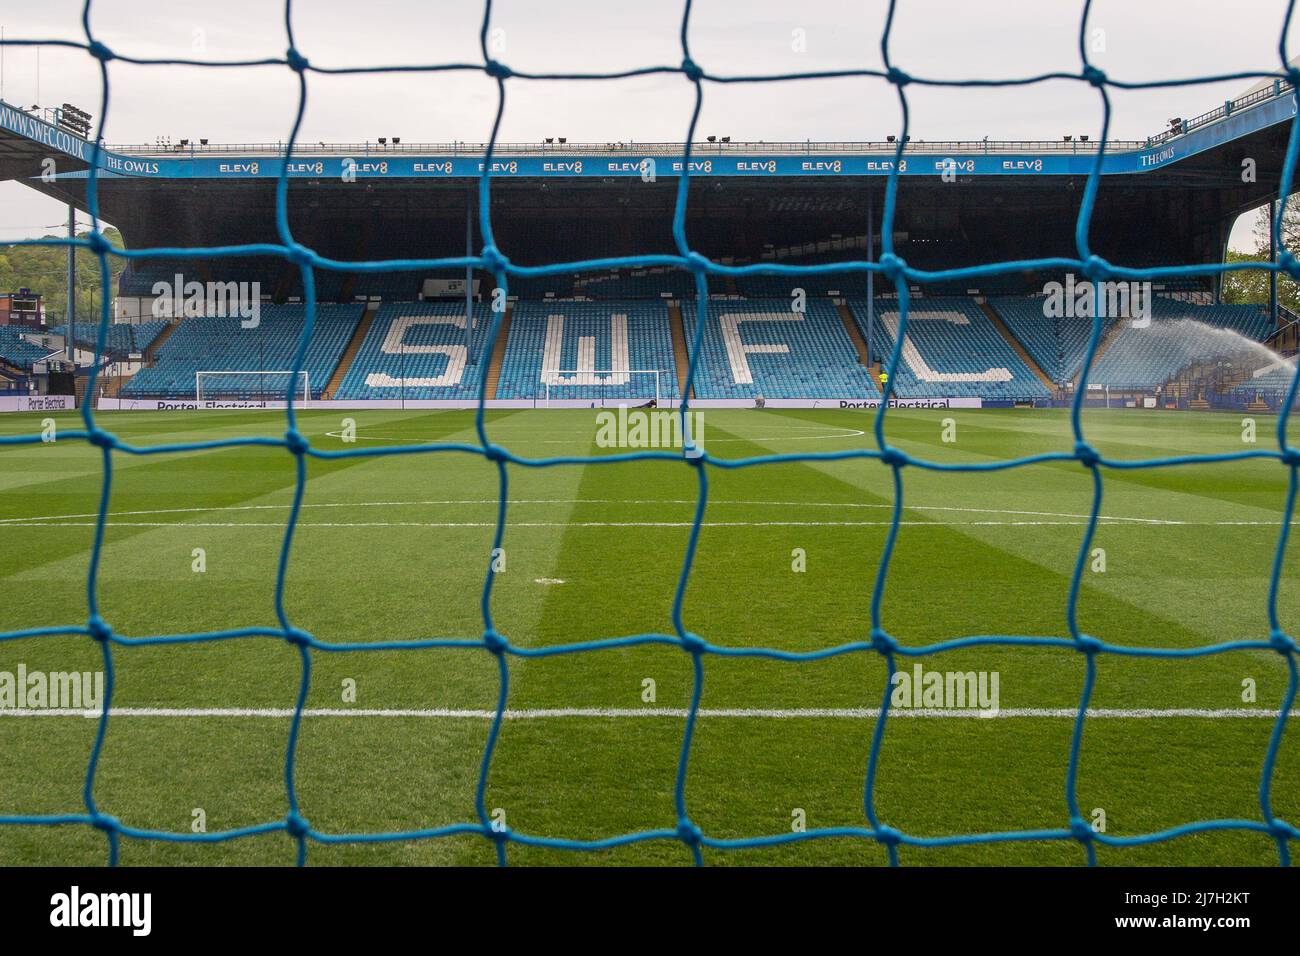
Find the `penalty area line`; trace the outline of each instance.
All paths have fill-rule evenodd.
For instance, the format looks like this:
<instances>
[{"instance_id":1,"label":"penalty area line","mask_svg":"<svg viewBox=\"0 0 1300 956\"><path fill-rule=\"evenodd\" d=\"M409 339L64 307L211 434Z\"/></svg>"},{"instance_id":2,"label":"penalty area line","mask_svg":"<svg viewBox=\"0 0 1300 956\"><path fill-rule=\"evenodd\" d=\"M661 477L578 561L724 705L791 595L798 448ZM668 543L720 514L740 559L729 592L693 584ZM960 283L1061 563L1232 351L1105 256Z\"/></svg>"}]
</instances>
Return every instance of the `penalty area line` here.
<instances>
[{"instance_id":1,"label":"penalty area line","mask_svg":"<svg viewBox=\"0 0 1300 956\"><path fill-rule=\"evenodd\" d=\"M686 708L582 708L506 709L504 720L673 718L684 719L689 714ZM1202 709L1198 708L1137 709L1095 708L1087 710L1088 719L1159 719L1176 718L1219 719L1277 719L1277 710L1253 708ZM878 719L880 708L700 708L699 718L785 719ZM293 708L180 708L114 707L109 709L109 717L182 718L254 718L289 719L296 713ZM489 720L496 718L495 710L447 709L305 708L302 716L310 718L415 718ZM889 717L960 719L1076 718L1077 708L1009 708L985 711L977 709L916 709L890 707ZM101 711L66 708L0 708L0 717L101 717ZM1300 717L1300 709L1291 710L1289 717Z\"/></svg>"}]
</instances>

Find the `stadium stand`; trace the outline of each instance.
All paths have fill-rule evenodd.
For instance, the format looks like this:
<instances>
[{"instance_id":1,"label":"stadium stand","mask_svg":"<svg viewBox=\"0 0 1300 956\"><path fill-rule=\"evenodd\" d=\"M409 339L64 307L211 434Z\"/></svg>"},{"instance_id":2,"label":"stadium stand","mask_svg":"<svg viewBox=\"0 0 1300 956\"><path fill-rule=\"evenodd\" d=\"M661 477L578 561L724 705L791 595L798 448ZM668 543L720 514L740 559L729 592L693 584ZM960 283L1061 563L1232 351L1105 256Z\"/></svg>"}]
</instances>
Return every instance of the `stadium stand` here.
<instances>
[{"instance_id":1,"label":"stadium stand","mask_svg":"<svg viewBox=\"0 0 1300 956\"><path fill-rule=\"evenodd\" d=\"M748 297L790 297L795 288L803 289L805 294L811 296L835 295L865 297L867 290L867 279L864 273L823 273L806 274L795 277L763 275L749 275L736 277L737 291Z\"/></svg>"},{"instance_id":2,"label":"stadium stand","mask_svg":"<svg viewBox=\"0 0 1300 956\"><path fill-rule=\"evenodd\" d=\"M834 305L827 300L809 299L805 313L792 312L790 298L711 302L704 330L694 386L696 396L711 399L778 398L872 398L880 395L867 368L858 363L856 353ZM697 317L697 303L686 301L681 306L687 342L693 342Z\"/></svg>"},{"instance_id":3,"label":"stadium stand","mask_svg":"<svg viewBox=\"0 0 1300 956\"><path fill-rule=\"evenodd\" d=\"M945 396L1024 401L1050 397L1051 392L1028 367L980 308L970 299L939 297L914 299L909 310L907 329L900 362L890 388L900 398L940 397ZM892 352L899 323L897 301L890 299L877 301L872 346L873 353L884 362ZM849 300L850 309L865 334L866 327L866 301Z\"/></svg>"},{"instance_id":4,"label":"stadium stand","mask_svg":"<svg viewBox=\"0 0 1300 956\"><path fill-rule=\"evenodd\" d=\"M1259 396L1266 396L1275 400L1283 399L1295 375L1295 367L1279 361L1275 366L1263 368L1259 373L1234 386L1230 390L1232 397L1239 402L1248 402Z\"/></svg>"},{"instance_id":5,"label":"stadium stand","mask_svg":"<svg viewBox=\"0 0 1300 956\"><path fill-rule=\"evenodd\" d=\"M351 295L358 297L378 297L385 300L406 301L415 301L422 290L423 280L430 275L427 271L404 271L406 272L357 273L352 277Z\"/></svg>"},{"instance_id":6,"label":"stadium stand","mask_svg":"<svg viewBox=\"0 0 1300 956\"><path fill-rule=\"evenodd\" d=\"M1082 366L1090 340L1093 324L1090 318L1068 317L1055 318L1044 315L1044 296L1025 298L997 297L989 302L1040 368L1059 386L1074 380ZM1113 325L1113 321L1108 319L1104 321L1103 334Z\"/></svg>"},{"instance_id":7,"label":"stadium stand","mask_svg":"<svg viewBox=\"0 0 1300 956\"><path fill-rule=\"evenodd\" d=\"M490 326L491 312L487 304L475 304L469 350L465 347L464 304L451 301L381 305L374 320L335 396L340 399L470 399L478 397L485 364L478 361Z\"/></svg>"},{"instance_id":8,"label":"stadium stand","mask_svg":"<svg viewBox=\"0 0 1300 956\"><path fill-rule=\"evenodd\" d=\"M658 371L658 399L678 398L671 331L666 306L656 302L566 302L520 302L515 306L497 393L499 399L545 399L548 394L546 370L578 370L592 374L550 374L549 398L607 400L640 400L656 397L654 376L621 374L630 371Z\"/></svg>"},{"instance_id":9,"label":"stadium stand","mask_svg":"<svg viewBox=\"0 0 1300 956\"><path fill-rule=\"evenodd\" d=\"M1151 325L1145 327L1126 321L1115 335L1108 348L1097 360L1089 377L1089 383L1117 388L1152 388L1162 384L1190 363L1209 361L1235 354L1264 338L1269 331L1269 317L1265 307L1257 305L1196 306L1174 300L1156 298L1153 304Z\"/></svg>"},{"instance_id":10,"label":"stadium stand","mask_svg":"<svg viewBox=\"0 0 1300 956\"><path fill-rule=\"evenodd\" d=\"M550 274L543 276L534 277L514 276L509 278L508 291L510 297L524 299L540 299L548 297L567 298L574 296L577 277L571 274Z\"/></svg>"},{"instance_id":11,"label":"stadium stand","mask_svg":"<svg viewBox=\"0 0 1300 956\"><path fill-rule=\"evenodd\" d=\"M293 359L305 325L305 306L264 304L261 309L260 322L255 328L243 328L239 317L183 319L159 350L155 364L136 373L120 392L125 398L170 398L195 396L195 374L200 371L272 371L293 369ZM362 314L362 306L318 305L313 334L303 363L314 399L320 397ZM284 387L279 381L268 384L250 376L231 376L229 380L213 381L213 392L229 398L267 398L266 390Z\"/></svg>"},{"instance_id":12,"label":"stadium stand","mask_svg":"<svg viewBox=\"0 0 1300 956\"><path fill-rule=\"evenodd\" d=\"M134 353L143 353L158 337L169 324L165 321L138 323L115 323L109 326L104 354L114 358L122 358ZM93 351L98 347L98 323L88 322L75 327L75 343L78 348ZM53 335L67 336L67 325L58 325L47 330Z\"/></svg>"},{"instance_id":13,"label":"stadium stand","mask_svg":"<svg viewBox=\"0 0 1300 956\"><path fill-rule=\"evenodd\" d=\"M33 363L46 357L51 351L29 341L23 334L31 334L31 330L18 326L0 325L0 359L14 367L29 371Z\"/></svg>"},{"instance_id":14,"label":"stadium stand","mask_svg":"<svg viewBox=\"0 0 1300 956\"><path fill-rule=\"evenodd\" d=\"M119 278L119 295L152 297L157 283L165 283L170 287L174 285L177 275L181 275L185 281L259 283L261 296L269 297L274 294L286 269L285 263L273 257L259 256L234 256L209 259L131 259ZM333 273L320 268L316 273L318 285L322 283L328 284ZM300 290L300 277L296 269L291 271ZM318 297L324 301L329 297L318 292Z\"/></svg>"},{"instance_id":15,"label":"stadium stand","mask_svg":"<svg viewBox=\"0 0 1300 956\"><path fill-rule=\"evenodd\" d=\"M673 268L661 268L624 271L601 275L589 275L580 277L574 285L574 292L596 298L659 298L666 292L677 298L694 295L694 279L689 273ZM510 287L514 292L514 279Z\"/></svg>"}]
</instances>

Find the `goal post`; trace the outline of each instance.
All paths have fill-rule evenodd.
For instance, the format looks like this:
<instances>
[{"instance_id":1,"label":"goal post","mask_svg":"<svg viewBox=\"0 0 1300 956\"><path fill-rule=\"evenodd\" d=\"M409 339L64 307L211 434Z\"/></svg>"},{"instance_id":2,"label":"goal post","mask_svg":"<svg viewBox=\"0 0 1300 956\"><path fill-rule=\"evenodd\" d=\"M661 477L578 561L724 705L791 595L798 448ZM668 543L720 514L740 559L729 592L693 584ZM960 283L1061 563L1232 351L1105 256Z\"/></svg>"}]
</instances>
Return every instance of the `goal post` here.
<instances>
[{"instance_id":1,"label":"goal post","mask_svg":"<svg viewBox=\"0 0 1300 956\"><path fill-rule=\"evenodd\" d=\"M662 402L660 370L559 370L546 370L542 377L544 407L550 407L553 400L576 400L599 405L642 404L652 401L658 406Z\"/></svg>"},{"instance_id":2,"label":"goal post","mask_svg":"<svg viewBox=\"0 0 1300 956\"><path fill-rule=\"evenodd\" d=\"M310 380L307 371L267 370L203 370L195 372L195 398L198 403L209 401L255 402L286 402L292 389L294 404L301 406L307 406L311 400Z\"/></svg>"}]
</instances>

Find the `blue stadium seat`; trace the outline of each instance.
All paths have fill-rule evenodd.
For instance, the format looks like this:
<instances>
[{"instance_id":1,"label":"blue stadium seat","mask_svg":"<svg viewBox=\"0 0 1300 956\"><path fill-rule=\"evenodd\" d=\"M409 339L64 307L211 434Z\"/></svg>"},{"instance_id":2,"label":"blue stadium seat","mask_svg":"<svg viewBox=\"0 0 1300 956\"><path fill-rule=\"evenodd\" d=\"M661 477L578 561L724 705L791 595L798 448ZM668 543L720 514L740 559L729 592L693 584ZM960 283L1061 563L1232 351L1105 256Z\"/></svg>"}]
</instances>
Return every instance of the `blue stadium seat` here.
<instances>
[{"instance_id":1,"label":"blue stadium seat","mask_svg":"<svg viewBox=\"0 0 1300 956\"><path fill-rule=\"evenodd\" d=\"M911 299L907 328L900 362L891 386L895 395L902 398L947 397L977 397L982 399L1023 401L1050 397L1052 392L1030 369L976 303L966 298L927 297ZM899 323L897 300L891 299L877 302L872 351L884 365L892 352ZM850 309L866 334L866 300L849 300Z\"/></svg>"},{"instance_id":2,"label":"blue stadium seat","mask_svg":"<svg viewBox=\"0 0 1300 956\"><path fill-rule=\"evenodd\" d=\"M195 374L199 371L285 371L292 369L294 357L305 327L305 306L263 304L258 327L243 328L239 317L183 319L158 351L155 364L136 373L123 387L121 395L130 398L193 398L196 390ZM360 305L319 305L311 341L303 363L313 398L319 398L339 362L364 310ZM267 398L267 391L287 387L287 375L272 381L243 375L209 381L211 392L224 398Z\"/></svg>"},{"instance_id":3,"label":"blue stadium seat","mask_svg":"<svg viewBox=\"0 0 1300 956\"><path fill-rule=\"evenodd\" d=\"M114 358L124 358L133 353L143 353L158 337L168 325L167 320L138 323L115 322L108 327L105 354ZM86 321L75 326L75 343L78 348L94 352L98 344L98 321ZM58 325L47 330L53 335L67 336L67 325Z\"/></svg>"},{"instance_id":4,"label":"blue stadium seat","mask_svg":"<svg viewBox=\"0 0 1300 956\"><path fill-rule=\"evenodd\" d=\"M486 304L475 304L469 350L466 346L464 303L450 301L381 305L335 397L341 399L477 399L486 363L478 361L490 326L491 310Z\"/></svg>"},{"instance_id":5,"label":"blue stadium seat","mask_svg":"<svg viewBox=\"0 0 1300 956\"><path fill-rule=\"evenodd\" d=\"M1201 306L1158 297L1153 304L1151 325L1143 327L1126 320L1095 364L1089 377L1089 383L1117 388L1152 388L1165 382L1189 364L1232 356L1268 335L1270 319L1266 307L1259 305L1231 305Z\"/></svg>"},{"instance_id":6,"label":"blue stadium seat","mask_svg":"<svg viewBox=\"0 0 1300 956\"><path fill-rule=\"evenodd\" d=\"M33 330L20 326L0 325L0 358L10 365L29 371L33 362L45 358L51 351L27 340L23 335L39 334L39 330Z\"/></svg>"},{"instance_id":7,"label":"blue stadium seat","mask_svg":"<svg viewBox=\"0 0 1300 956\"><path fill-rule=\"evenodd\" d=\"M793 312L789 298L766 300L722 301L710 302L694 384L696 397L711 399L786 398L842 398L859 400L880 396L867 368L862 366L835 305L825 299L808 299L806 313ZM687 301L682 306L687 342L693 341L697 312L696 303Z\"/></svg>"},{"instance_id":8,"label":"blue stadium seat","mask_svg":"<svg viewBox=\"0 0 1300 956\"><path fill-rule=\"evenodd\" d=\"M1059 385L1071 382L1076 377L1086 356L1093 328L1092 318L1082 317L1049 317L1044 314L1045 296L1011 298L1003 297L988 300L1008 327L1045 374ZM1106 317L1103 321L1103 336L1114 322Z\"/></svg>"},{"instance_id":9,"label":"blue stadium seat","mask_svg":"<svg viewBox=\"0 0 1300 956\"><path fill-rule=\"evenodd\" d=\"M496 395L501 399L547 399L550 378L549 398L614 401L620 400L643 400L656 397L656 377L648 374L625 374L632 370L638 372L658 371L657 396L664 400L678 397L671 331L666 305L652 301L594 302L518 302L513 309L509 336ZM561 371L590 370L593 374L557 374Z\"/></svg>"}]
</instances>

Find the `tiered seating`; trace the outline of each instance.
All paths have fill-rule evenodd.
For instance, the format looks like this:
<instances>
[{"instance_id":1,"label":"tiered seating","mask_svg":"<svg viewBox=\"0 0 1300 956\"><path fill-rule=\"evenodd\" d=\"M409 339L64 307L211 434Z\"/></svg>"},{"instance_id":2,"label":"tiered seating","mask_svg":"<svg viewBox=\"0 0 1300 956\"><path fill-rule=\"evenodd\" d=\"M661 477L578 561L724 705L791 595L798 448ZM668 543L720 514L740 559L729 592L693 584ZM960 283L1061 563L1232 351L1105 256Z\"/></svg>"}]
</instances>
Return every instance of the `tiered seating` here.
<instances>
[{"instance_id":1,"label":"tiered seating","mask_svg":"<svg viewBox=\"0 0 1300 956\"><path fill-rule=\"evenodd\" d=\"M1038 379L977 305L971 299L925 297L911 300L902 355L892 386L897 397L975 397L1000 400L1027 400L1050 397L1051 391ZM891 299L877 302L872 351L884 363L892 352L899 324L898 301ZM850 300L850 307L865 335L866 323L866 301Z\"/></svg>"},{"instance_id":2,"label":"tiered seating","mask_svg":"<svg viewBox=\"0 0 1300 956\"><path fill-rule=\"evenodd\" d=\"M300 286L296 267L289 267L284 260L273 256L250 256L239 255L204 258L152 259L131 259L119 279L119 294L130 296L153 296L156 283L166 283L169 288L174 285L176 275L181 275L184 281L259 283L261 296L272 297L286 268L293 268L295 282ZM316 272L318 285L330 282L323 269ZM328 298L318 292L318 298Z\"/></svg>"},{"instance_id":3,"label":"tiered seating","mask_svg":"<svg viewBox=\"0 0 1300 956\"><path fill-rule=\"evenodd\" d=\"M457 301L381 305L335 397L341 399L477 399L485 363L479 360L490 325L491 311L487 304L474 305L474 326L467 351L464 306Z\"/></svg>"},{"instance_id":4,"label":"tiered seating","mask_svg":"<svg viewBox=\"0 0 1300 956\"><path fill-rule=\"evenodd\" d=\"M652 268L604 274L583 274L575 284L575 291L579 294L597 298L657 298L666 292L678 297L692 295L696 291L692 274L679 269L663 268Z\"/></svg>"},{"instance_id":5,"label":"tiered seating","mask_svg":"<svg viewBox=\"0 0 1300 956\"><path fill-rule=\"evenodd\" d=\"M790 299L723 301L710 303L694 386L699 398L839 398L860 399L879 396L879 390L870 380L869 371L861 365L835 306L826 300L809 299L806 313L792 313ZM693 341L697 312L696 303L687 300L682 306L687 342Z\"/></svg>"},{"instance_id":6,"label":"tiered seating","mask_svg":"<svg viewBox=\"0 0 1300 956\"><path fill-rule=\"evenodd\" d=\"M671 332L666 306L658 302L520 302L515 305L496 398L510 399L568 399L599 400L643 400L656 397L655 375L626 373L630 371L658 371L658 398L665 399L678 397ZM583 370L577 374L557 374L562 370Z\"/></svg>"},{"instance_id":7,"label":"tiered seating","mask_svg":"<svg viewBox=\"0 0 1300 956\"><path fill-rule=\"evenodd\" d=\"M184 319L159 350L155 364L138 372L124 385L122 396L136 398L187 398L195 396L195 373L199 371L285 371L292 369L293 360L306 323L304 305L262 305L259 326L244 329L238 317ZM363 312L361 306L319 305L304 364L313 398L318 398L338 364ZM268 390L278 390L288 383L287 375L277 380L241 375L221 379L209 378L204 390L224 398L266 398Z\"/></svg>"},{"instance_id":8,"label":"tiered seating","mask_svg":"<svg viewBox=\"0 0 1300 956\"><path fill-rule=\"evenodd\" d=\"M1246 380L1232 388L1231 392L1234 397L1243 402L1253 400L1257 395L1277 401L1282 399L1289 388L1295 375L1294 367L1279 362L1276 366Z\"/></svg>"},{"instance_id":9,"label":"tiered seating","mask_svg":"<svg viewBox=\"0 0 1300 956\"><path fill-rule=\"evenodd\" d=\"M865 297L867 289L867 278L865 273L840 272L831 274L803 273L796 275L747 275L736 277L736 287L741 295L757 297L791 297L793 289L801 288L807 296L839 295ZM711 289L719 280L713 279L711 283ZM782 264L791 265L795 263L785 262Z\"/></svg>"},{"instance_id":10,"label":"tiered seating","mask_svg":"<svg viewBox=\"0 0 1300 956\"><path fill-rule=\"evenodd\" d=\"M1036 296L1027 298L998 298L989 300L1012 332L1043 371L1056 383L1063 384L1072 381L1079 371L1085 358L1093 327L1092 318L1048 317L1044 314L1045 296ZM1108 318L1103 320L1103 336L1115 320Z\"/></svg>"},{"instance_id":11,"label":"tiered seating","mask_svg":"<svg viewBox=\"0 0 1300 956\"><path fill-rule=\"evenodd\" d=\"M0 359L13 366L24 369L30 369L33 363L46 357L51 351L40 346L33 344L23 337L24 333L31 334L33 330L18 326L0 325Z\"/></svg>"},{"instance_id":12,"label":"tiered seating","mask_svg":"<svg viewBox=\"0 0 1300 956\"><path fill-rule=\"evenodd\" d=\"M1089 383L1121 388L1151 388L1162 384L1189 364L1230 357L1264 338L1268 331L1270 319L1264 306L1256 305L1197 306L1158 297L1153 303L1151 324L1145 328L1126 321L1094 366L1089 378Z\"/></svg>"},{"instance_id":13,"label":"tiered seating","mask_svg":"<svg viewBox=\"0 0 1300 956\"><path fill-rule=\"evenodd\" d=\"M130 296L152 296L155 284L159 282L172 283L177 272L185 276L193 264L185 260L133 259L128 262L119 279L119 294Z\"/></svg>"},{"instance_id":14,"label":"tiered seating","mask_svg":"<svg viewBox=\"0 0 1300 956\"><path fill-rule=\"evenodd\" d=\"M558 298L566 298L574 295L577 276L570 274L560 274L537 277L508 276L508 291L510 296L525 299L542 299L549 295Z\"/></svg>"},{"instance_id":15,"label":"tiered seating","mask_svg":"<svg viewBox=\"0 0 1300 956\"><path fill-rule=\"evenodd\" d=\"M413 301L417 299L422 290L424 278L432 276L426 269L416 271L356 272L351 291L353 296L377 296L386 300ZM462 271L457 277L463 278L464 274Z\"/></svg>"},{"instance_id":16,"label":"tiered seating","mask_svg":"<svg viewBox=\"0 0 1300 956\"><path fill-rule=\"evenodd\" d=\"M114 323L109 326L105 354L114 357L123 358L133 353L143 353L157 338L169 323L165 321L138 323ZM75 343L78 348L94 351L98 344L98 321L77 324ZM51 334L65 336L68 332L65 324L48 329Z\"/></svg>"}]
</instances>

